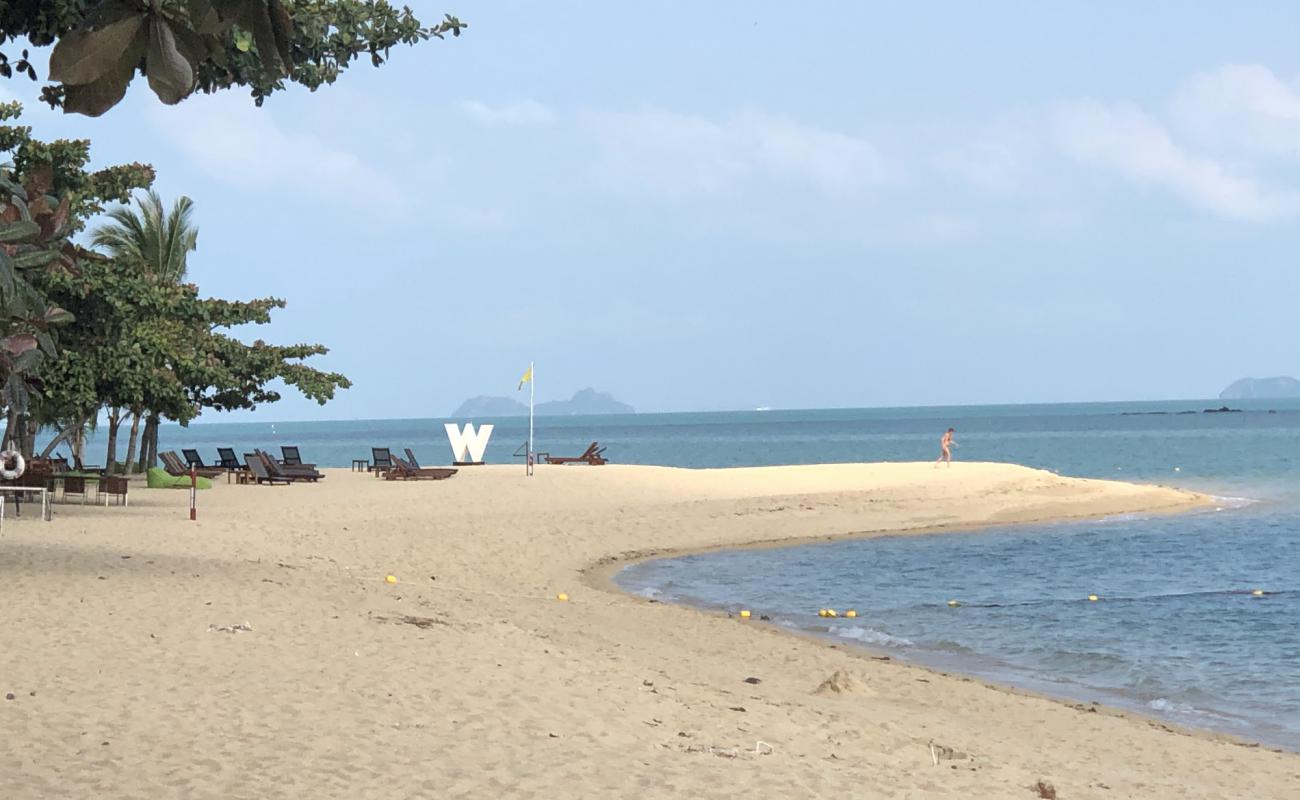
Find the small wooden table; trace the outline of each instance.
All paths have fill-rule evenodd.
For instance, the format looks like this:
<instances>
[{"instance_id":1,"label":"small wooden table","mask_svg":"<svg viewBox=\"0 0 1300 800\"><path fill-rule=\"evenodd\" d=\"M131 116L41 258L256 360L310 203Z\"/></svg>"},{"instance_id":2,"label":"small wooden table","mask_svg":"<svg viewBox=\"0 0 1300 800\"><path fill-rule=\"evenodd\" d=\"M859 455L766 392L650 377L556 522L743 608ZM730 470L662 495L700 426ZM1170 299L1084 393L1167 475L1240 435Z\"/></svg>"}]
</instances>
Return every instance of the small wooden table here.
<instances>
[{"instance_id":1,"label":"small wooden table","mask_svg":"<svg viewBox=\"0 0 1300 800\"><path fill-rule=\"evenodd\" d=\"M368 472L370 463L368 459L352 459L352 471L359 472Z\"/></svg>"}]
</instances>

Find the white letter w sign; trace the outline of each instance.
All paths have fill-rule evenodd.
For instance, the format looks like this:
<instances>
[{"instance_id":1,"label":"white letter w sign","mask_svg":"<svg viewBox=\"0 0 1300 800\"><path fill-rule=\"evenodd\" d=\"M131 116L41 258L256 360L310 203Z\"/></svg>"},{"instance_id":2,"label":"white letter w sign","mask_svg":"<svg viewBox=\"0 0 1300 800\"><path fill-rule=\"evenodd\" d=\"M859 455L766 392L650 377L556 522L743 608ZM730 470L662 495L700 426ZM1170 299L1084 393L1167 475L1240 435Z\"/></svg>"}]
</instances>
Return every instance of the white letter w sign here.
<instances>
[{"instance_id":1,"label":"white letter w sign","mask_svg":"<svg viewBox=\"0 0 1300 800\"><path fill-rule=\"evenodd\" d=\"M472 423L465 425L463 430L454 423L445 423L445 428L453 453L453 461L460 463L476 463L483 462L485 450L493 430L493 424L484 424L479 426L477 431Z\"/></svg>"}]
</instances>

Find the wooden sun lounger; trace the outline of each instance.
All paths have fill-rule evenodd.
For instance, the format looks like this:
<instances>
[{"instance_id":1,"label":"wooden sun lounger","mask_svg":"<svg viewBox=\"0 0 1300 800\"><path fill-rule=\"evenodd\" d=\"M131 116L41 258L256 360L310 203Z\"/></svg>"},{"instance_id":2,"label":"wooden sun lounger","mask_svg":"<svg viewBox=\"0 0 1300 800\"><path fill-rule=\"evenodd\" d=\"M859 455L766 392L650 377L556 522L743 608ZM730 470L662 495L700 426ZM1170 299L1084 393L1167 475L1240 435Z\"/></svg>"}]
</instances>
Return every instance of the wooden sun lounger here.
<instances>
[{"instance_id":1,"label":"wooden sun lounger","mask_svg":"<svg viewBox=\"0 0 1300 800\"><path fill-rule=\"evenodd\" d=\"M217 448L219 458L219 462L214 466L224 469L234 471L241 471L245 469L244 465L240 464L233 448Z\"/></svg>"},{"instance_id":2,"label":"wooden sun lounger","mask_svg":"<svg viewBox=\"0 0 1300 800\"><path fill-rule=\"evenodd\" d=\"M183 461L187 466L191 464L201 469L207 469L208 467L203 461L201 456L196 449L182 449Z\"/></svg>"},{"instance_id":3,"label":"wooden sun lounger","mask_svg":"<svg viewBox=\"0 0 1300 800\"><path fill-rule=\"evenodd\" d=\"M599 442L592 442L582 455L575 457L552 456L548 453L541 454L547 464L575 464L602 465L609 462L603 456L604 448L599 446Z\"/></svg>"},{"instance_id":4,"label":"wooden sun lounger","mask_svg":"<svg viewBox=\"0 0 1300 800\"><path fill-rule=\"evenodd\" d=\"M325 476L313 467L302 465L290 465L280 462L264 451L256 450L255 454L260 456L270 475L294 481L316 482Z\"/></svg>"},{"instance_id":5,"label":"wooden sun lounger","mask_svg":"<svg viewBox=\"0 0 1300 800\"><path fill-rule=\"evenodd\" d=\"M280 484L287 485L291 483L288 478L273 476L268 469L267 465L262 456L256 453L244 453L245 463L252 478L259 485L263 484L270 485Z\"/></svg>"},{"instance_id":6,"label":"wooden sun lounger","mask_svg":"<svg viewBox=\"0 0 1300 800\"><path fill-rule=\"evenodd\" d=\"M372 447L372 457L371 464L368 468L369 471L376 473L377 476L394 467L391 454L388 448Z\"/></svg>"},{"instance_id":7,"label":"wooden sun lounger","mask_svg":"<svg viewBox=\"0 0 1300 800\"><path fill-rule=\"evenodd\" d=\"M165 468L168 473L174 476L183 477L189 476L190 472L188 465L181 461L180 457L173 451L167 451L159 454ZM224 473L224 469L200 468L196 466L195 473L200 476L207 478L214 478Z\"/></svg>"},{"instance_id":8,"label":"wooden sun lounger","mask_svg":"<svg viewBox=\"0 0 1300 800\"><path fill-rule=\"evenodd\" d=\"M298 446L281 446L282 456L281 463L286 466L305 467L313 469L317 466L313 463L304 463L301 458Z\"/></svg>"},{"instance_id":9,"label":"wooden sun lounger","mask_svg":"<svg viewBox=\"0 0 1300 800\"><path fill-rule=\"evenodd\" d=\"M403 448L406 456L406 463L417 469L421 468L419 463L414 454L411 448Z\"/></svg>"},{"instance_id":10,"label":"wooden sun lounger","mask_svg":"<svg viewBox=\"0 0 1300 800\"><path fill-rule=\"evenodd\" d=\"M384 479L389 480L442 480L454 476L459 470L452 468L418 468L403 460L392 456L393 466L384 473Z\"/></svg>"}]
</instances>

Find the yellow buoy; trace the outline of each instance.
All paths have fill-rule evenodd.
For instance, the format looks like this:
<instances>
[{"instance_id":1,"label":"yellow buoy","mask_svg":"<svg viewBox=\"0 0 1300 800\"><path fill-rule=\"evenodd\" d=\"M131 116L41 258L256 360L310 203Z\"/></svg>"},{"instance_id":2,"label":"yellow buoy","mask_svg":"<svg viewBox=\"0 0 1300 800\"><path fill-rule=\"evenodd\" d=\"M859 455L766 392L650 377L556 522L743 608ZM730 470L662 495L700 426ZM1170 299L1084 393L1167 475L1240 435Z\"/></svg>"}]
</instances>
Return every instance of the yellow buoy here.
<instances>
[{"instance_id":1,"label":"yellow buoy","mask_svg":"<svg viewBox=\"0 0 1300 800\"><path fill-rule=\"evenodd\" d=\"M823 608L818 610L818 616L820 617L824 617L828 616L827 610Z\"/></svg>"},{"instance_id":2,"label":"yellow buoy","mask_svg":"<svg viewBox=\"0 0 1300 800\"><path fill-rule=\"evenodd\" d=\"M1088 594L1088 600L1092 602L1095 602L1099 600L1099 599L1098 595L1094 594L1090 594L1089 596Z\"/></svg>"},{"instance_id":3,"label":"yellow buoy","mask_svg":"<svg viewBox=\"0 0 1300 800\"><path fill-rule=\"evenodd\" d=\"M856 611L852 609L845 611L844 616L850 618L855 618L857 615Z\"/></svg>"},{"instance_id":4,"label":"yellow buoy","mask_svg":"<svg viewBox=\"0 0 1300 800\"><path fill-rule=\"evenodd\" d=\"M1253 596L1262 596L1266 593L1261 589L1256 589L1251 592Z\"/></svg>"},{"instance_id":5,"label":"yellow buoy","mask_svg":"<svg viewBox=\"0 0 1300 800\"><path fill-rule=\"evenodd\" d=\"M389 584L395 584L398 580L395 576L390 574L386 576L385 581Z\"/></svg>"},{"instance_id":6,"label":"yellow buoy","mask_svg":"<svg viewBox=\"0 0 1300 800\"><path fill-rule=\"evenodd\" d=\"M837 616L837 612L833 609L827 609L827 616L830 617L835 617Z\"/></svg>"},{"instance_id":7,"label":"yellow buoy","mask_svg":"<svg viewBox=\"0 0 1300 800\"><path fill-rule=\"evenodd\" d=\"M946 602L949 607L956 607L960 606L960 601L953 599L951 599Z\"/></svg>"},{"instance_id":8,"label":"yellow buoy","mask_svg":"<svg viewBox=\"0 0 1300 800\"><path fill-rule=\"evenodd\" d=\"M743 619L747 619L751 617L751 612L748 610L741 610L738 615Z\"/></svg>"},{"instance_id":9,"label":"yellow buoy","mask_svg":"<svg viewBox=\"0 0 1300 800\"><path fill-rule=\"evenodd\" d=\"M568 601L569 597L566 593L561 592L556 595L556 600L561 602Z\"/></svg>"}]
</instances>

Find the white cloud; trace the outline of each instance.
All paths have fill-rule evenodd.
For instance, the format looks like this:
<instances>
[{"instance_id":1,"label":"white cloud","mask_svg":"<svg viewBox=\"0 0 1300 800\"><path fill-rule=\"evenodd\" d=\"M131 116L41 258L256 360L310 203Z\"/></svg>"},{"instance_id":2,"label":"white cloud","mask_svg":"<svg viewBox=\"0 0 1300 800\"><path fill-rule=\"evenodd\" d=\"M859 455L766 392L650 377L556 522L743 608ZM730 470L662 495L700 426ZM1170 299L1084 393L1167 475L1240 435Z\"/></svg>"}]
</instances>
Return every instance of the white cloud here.
<instances>
[{"instance_id":1,"label":"white cloud","mask_svg":"<svg viewBox=\"0 0 1300 800\"><path fill-rule=\"evenodd\" d=\"M246 97L227 92L218 95L193 97L172 108L153 103L149 113L160 134L184 152L191 164L220 182L246 189L272 187L343 200L388 212L402 208L401 193L392 179L354 153L328 143L313 134L289 130L277 121L272 107L256 108Z\"/></svg>"},{"instance_id":2,"label":"white cloud","mask_svg":"<svg viewBox=\"0 0 1300 800\"><path fill-rule=\"evenodd\" d=\"M1054 111L1053 120L1057 141L1065 154L1085 164L1114 171L1140 184L1162 188L1196 206L1225 217L1253 221L1267 221L1294 214L1300 209L1300 200L1295 193L1276 190L1263 185L1246 172L1180 146L1158 120L1131 103L1109 105L1093 101L1078 101L1061 105Z\"/></svg>"},{"instance_id":3,"label":"white cloud","mask_svg":"<svg viewBox=\"0 0 1300 800\"><path fill-rule=\"evenodd\" d=\"M533 100L520 100L498 107L493 107L479 101L466 101L460 104L461 111L472 119L484 125L491 126L513 127L550 124L557 119L556 113L546 105Z\"/></svg>"},{"instance_id":4,"label":"white cloud","mask_svg":"<svg viewBox=\"0 0 1300 800\"><path fill-rule=\"evenodd\" d=\"M940 146L938 155L934 159L934 166L944 173L954 175L979 190L990 194L1003 195L1019 191L1032 183L1042 148L1042 115L1021 116L995 122L949 146Z\"/></svg>"},{"instance_id":5,"label":"white cloud","mask_svg":"<svg viewBox=\"0 0 1300 800\"><path fill-rule=\"evenodd\" d=\"M1262 65L1227 65L1215 70L1195 75L1176 93L1170 105L1171 118L1180 129L1203 146L1221 152L1287 159L1300 159L1300 86L1288 83Z\"/></svg>"},{"instance_id":6,"label":"white cloud","mask_svg":"<svg viewBox=\"0 0 1300 800\"><path fill-rule=\"evenodd\" d=\"M785 118L754 112L737 113L721 120L657 109L632 112L584 112L580 120L595 139L598 152L592 170L600 183L626 190L647 190L672 196L737 189L747 182L773 178L835 194L852 192L885 179L885 164L874 146L867 140L843 133L821 129Z\"/></svg>"}]
</instances>

